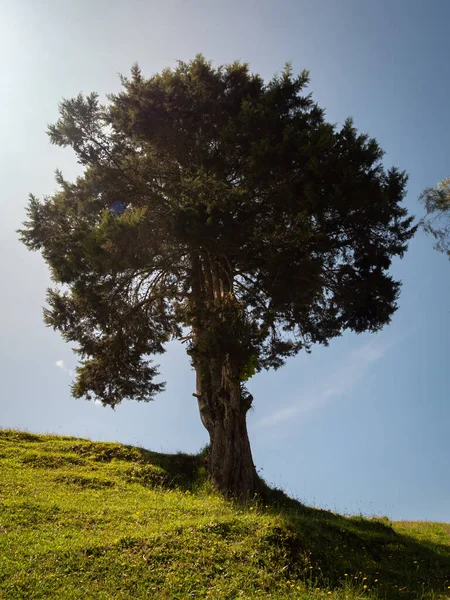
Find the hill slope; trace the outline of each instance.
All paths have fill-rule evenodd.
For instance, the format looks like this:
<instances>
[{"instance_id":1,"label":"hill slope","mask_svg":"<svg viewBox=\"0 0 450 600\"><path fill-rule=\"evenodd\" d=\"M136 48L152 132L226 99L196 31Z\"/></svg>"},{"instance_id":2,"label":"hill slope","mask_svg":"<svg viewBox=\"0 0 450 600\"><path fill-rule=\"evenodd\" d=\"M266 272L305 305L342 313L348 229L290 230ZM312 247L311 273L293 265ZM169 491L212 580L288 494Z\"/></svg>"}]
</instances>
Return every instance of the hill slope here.
<instances>
[{"instance_id":1,"label":"hill slope","mask_svg":"<svg viewBox=\"0 0 450 600\"><path fill-rule=\"evenodd\" d=\"M243 507L210 493L204 481L205 461L202 456L164 455L114 443L96 443L75 438L47 436L4 430L0 434L0 599L54 599L223 598L336 598L437 599L450 598L450 525L427 523L392 523L388 521L343 517L330 512L308 508L273 491L271 504L255 502Z\"/></svg>"}]
</instances>

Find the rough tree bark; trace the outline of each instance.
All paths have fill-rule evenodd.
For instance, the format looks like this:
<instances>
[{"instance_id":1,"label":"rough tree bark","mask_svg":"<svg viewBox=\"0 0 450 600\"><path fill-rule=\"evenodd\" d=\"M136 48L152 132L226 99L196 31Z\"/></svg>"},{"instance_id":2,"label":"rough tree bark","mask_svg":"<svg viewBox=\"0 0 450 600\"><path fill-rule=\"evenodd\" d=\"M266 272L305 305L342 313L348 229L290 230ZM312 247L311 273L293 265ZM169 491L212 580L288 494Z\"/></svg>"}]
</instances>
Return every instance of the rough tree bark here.
<instances>
[{"instance_id":1,"label":"rough tree bark","mask_svg":"<svg viewBox=\"0 0 450 600\"><path fill-rule=\"evenodd\" d=\"M251 404L251 397L241 394L240 364L238 359L215 343L214 331L217 323L211 315L217 316L224 304L233 300L232 278L230 273L222 273L216 262L206 255L193 257L193 278L192 297L193 315L192 324L193 344L189 351L196 374L196 393L202 422L210 435L210 447L208 465L210 480L215 488L229 496L245 499L253 496L261 491L261 482L257 474L253 461L246 423L246 416ZM222 316L221 321L222 332L228 321ZM229 336L234 335L230 328Z\"/></svg>"},{"instance_id":2,"label":"rough tree bark","mask_svg":"<svg viewBox=\"0 0 450 600\"><path fill-rule=\"evenodd\" d=\"M260 491L260 480L257 474L253 461L246 423L246 414L251 405L242 397L239 376L230 365L228 359L221 365L212 360L208 367L198 365L197 374L197 398L202 422L210 436L210 448L208 465L210 479L215 488L230 496L234 496L243 499L251 497Z\"/></svg>"}]
</instances>

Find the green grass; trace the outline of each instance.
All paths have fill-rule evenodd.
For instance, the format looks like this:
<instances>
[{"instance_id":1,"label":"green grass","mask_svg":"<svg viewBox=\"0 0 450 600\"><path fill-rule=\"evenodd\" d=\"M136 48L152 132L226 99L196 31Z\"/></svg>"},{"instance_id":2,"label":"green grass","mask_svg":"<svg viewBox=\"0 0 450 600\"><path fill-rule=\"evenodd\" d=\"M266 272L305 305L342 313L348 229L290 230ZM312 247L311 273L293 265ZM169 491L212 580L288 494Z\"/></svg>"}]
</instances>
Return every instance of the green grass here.
<instances>
[{"instance_id":1,"label":"green grass","mask_svg":"<svg viewBox=\"0 0 450 600\"><path fill-rule=\"evenodd\" d=\"M387 520L345 517L326 511L308 508L276 491L269 492L270 502L255 501L243 506L211 493L205 480L205 456L165 455L123 445L5 430L0 433L0 599L107 599L276 598L332 598L439 599L450 598L450 525L435 523L392 523Z\"/></svg>"}]
</instances>

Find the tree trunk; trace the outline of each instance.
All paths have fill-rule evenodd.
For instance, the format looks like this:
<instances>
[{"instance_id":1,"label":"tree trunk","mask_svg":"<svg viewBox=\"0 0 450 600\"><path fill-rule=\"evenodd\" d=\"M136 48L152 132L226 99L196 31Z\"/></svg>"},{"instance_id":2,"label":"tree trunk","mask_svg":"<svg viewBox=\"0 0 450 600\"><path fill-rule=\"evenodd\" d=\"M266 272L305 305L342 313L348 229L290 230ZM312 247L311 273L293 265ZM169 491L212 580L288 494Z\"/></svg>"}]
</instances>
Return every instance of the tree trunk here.
<instances>
[{"instance_id":1,"label":"tree trunk","mask_svg":"<svg viewBox=\"0 0 450 600\"><path fill-rule=\"evenodd\" d=\"M210 436L210 450L208 463L210 480L215 488L229 496L236 497L242 500L250 498L261 491L261 483L256 471L253 461L246 423L246 414L250 406L249 402L241 394L241 388L239 379L230 367L228 358L223 365L219 365L214 361L210 361L208 369L197 368L197 397L202 421Z\"/></svg>"},{"instance_id":2,"label":"tree trunk","mask_svg":"<svg viewBox=\"0 0 450 600\"><path fill-rule=\"evenodd\" d=\"M241 379L242 343L232 326L240 319L239 307L233 292L231 271L229 265L221 265L218 259L204 251L192 255L191 323L193 339L189 352L197 375L196 396L198 400L201 419L210 436L209 474L213 487L229 496L246 499L261 491L261 483L253 463L246 423L246 415L251 405L251 395L241 394Z\"/></svg>"}]
</instances>

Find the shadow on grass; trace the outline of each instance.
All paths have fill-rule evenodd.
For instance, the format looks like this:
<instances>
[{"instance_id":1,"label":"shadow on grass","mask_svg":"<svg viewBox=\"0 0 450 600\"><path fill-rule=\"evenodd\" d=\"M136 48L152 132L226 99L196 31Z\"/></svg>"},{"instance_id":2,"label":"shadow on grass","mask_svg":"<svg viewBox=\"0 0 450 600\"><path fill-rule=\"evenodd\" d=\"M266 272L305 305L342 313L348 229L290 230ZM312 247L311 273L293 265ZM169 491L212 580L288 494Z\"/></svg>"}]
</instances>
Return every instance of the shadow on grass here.
<instances>
[{"instance_id":1,"label":"shadow on grass","mask_svg":"<svg viewBox=\"0 0 450 600\"><path fill-rule=\"evenodd\" d=\"M327 586L333 589L352 585L364 592L377 590L381 598L392 599L400 598L411 599L431 597L435 594L440 598L446 597L450 598L450 527L438 523L434 524L435 530L445 529L449 540L449 544L435 543L429 540L425 542L414 537L397 531L387 518L345 517L326 510L310 508L288 497L281 491L267 489L268 502L278 514L282 514L287 528L291 533L286 549L289 553L289 576L309 577L311 583L320 586Z\"/></svg>"},{"instance_id":2,"label":"shadow on grass","mask_svg":"<svg viewBox=\"0 0 450 600\"><path fill-rule=\"evenodd\" d=\"M26 466L45 468L59 468L68 465L85 465L90 463L111 463L116 460L124 466L128 463L130 468L124 470L126 480L151 486L157 485L166 488L194 489L206 481L207 453L191 454L182 453L168 454L156 452L137 447L111 442L94 442L90 440L67 436L44 435L21 431L0 429L0 442L7 443L10 452L4 455L18 456ZM21 453L16 453L19 445L22 449Z\"/></svg>"}]
</instances>

